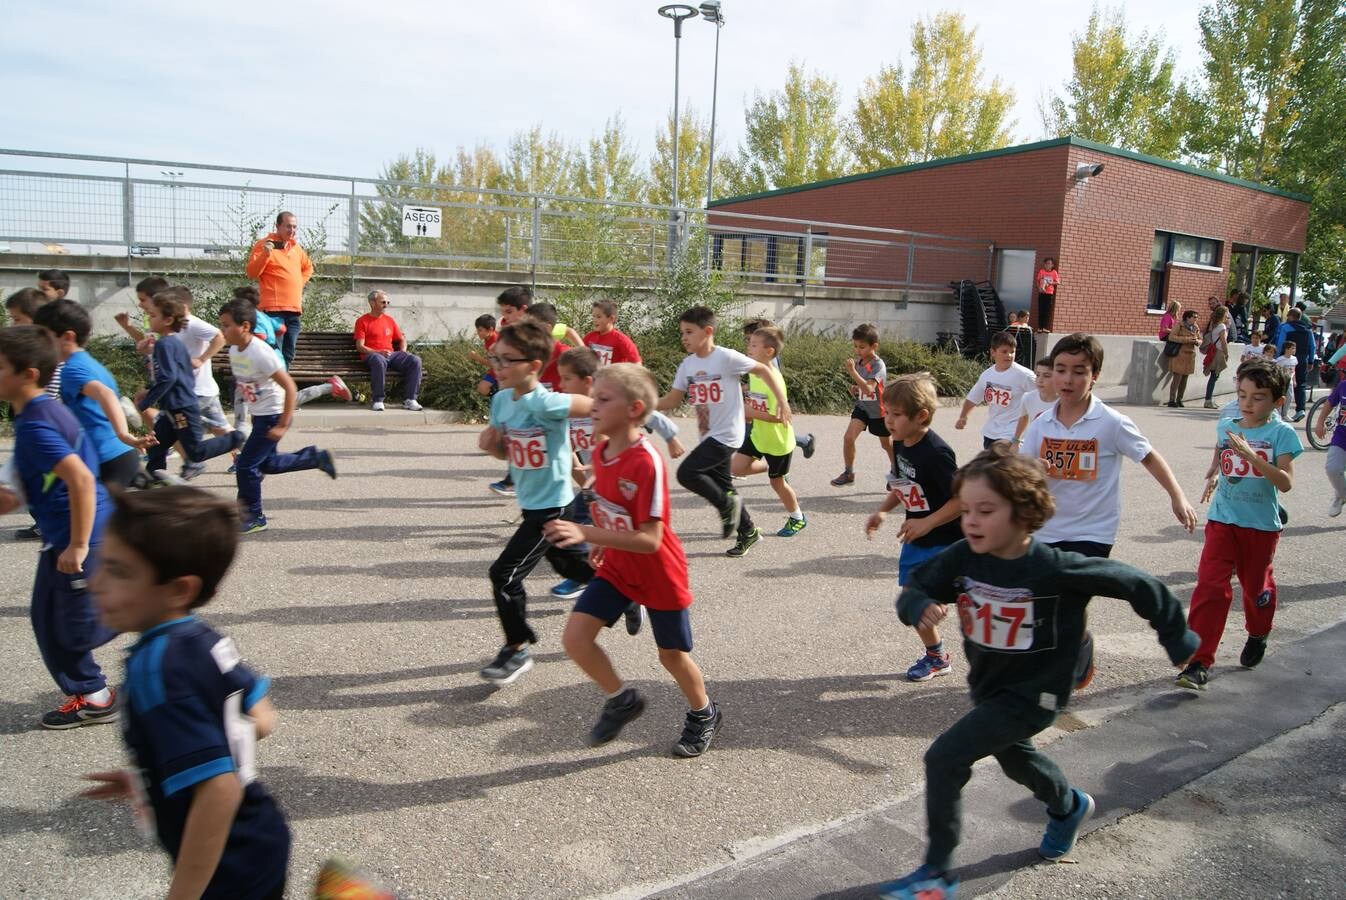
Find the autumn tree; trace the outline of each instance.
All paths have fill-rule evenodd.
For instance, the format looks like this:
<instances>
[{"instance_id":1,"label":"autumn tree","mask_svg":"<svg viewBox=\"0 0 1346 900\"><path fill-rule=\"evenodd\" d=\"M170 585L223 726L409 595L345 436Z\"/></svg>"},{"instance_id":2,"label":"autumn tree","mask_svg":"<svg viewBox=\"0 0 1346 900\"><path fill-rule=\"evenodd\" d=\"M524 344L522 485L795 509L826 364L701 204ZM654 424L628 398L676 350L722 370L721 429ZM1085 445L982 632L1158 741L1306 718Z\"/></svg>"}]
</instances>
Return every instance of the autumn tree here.
<instances>
[{"instance_id":1,"label":"autumn tree","mask_svg":"<svg viewBox=\"0 0 1346 900\"><path fill-rule=\"evenodd\" d=\"M601 133L591 138L585 152L579 155L576 165L575 180L579 195L591 199L602 199L632 202L643 201L647 190L647 180L641 170L640 160L627 132L625 123L619 112L607 121Z\"/></svg>"},{"instance_id":2,"label":"autumn tree","mask_svg":"<svg viewBox=\"0 0 1346 900\"><path fill-rule=\"evenodd\" d=\"M708 123L690 106L685 106L678 125L678 192L680 205L690 208L700 208L704 203L710 143ZM655 150L650 160L647 184L646 202L658 205L672 205L673 139L673 118L670 112L655 136ZM727 193L728 164L717 140L715 185L717 194Z\"/></svg>"},{"instance_id":3,"label":"autumn tree","mask_svg":"<svg viewBox=\"0 0 1346 900\"><path fill-rule=\"evenodd\" d=\"M997 77L986 83L981 64L982 52L976 40L976 27L968 27L962 14L942 12L929 19L918 19L913 25L911 39L911 66L908 74L901 61L882 67L876 76L868 78L858 94L848 144L860 170L872 170L1002 147L1010 144L1013 121L1008 118L1015 96Z\"/></svg>"},{"instance_id":4,"label":"autumn tree","mask_svg":"<svg viewBox=\"0 0 1346 900\"><path fill-rule=\"evenodd\" d=\"M1180 148L1192 100L1185 85L1174 79L1174 53L1163 46L1162 37L1145 32L1130 36L1122 9L1101 12L1095 6L1083 35L1075 34L1072 41L1073 77L1065 84L1063 94L1050 96L1041 109L1045 131L1058 136L1070 135L1165 158L1176 158Z\"/></svg>"}]
</instances>

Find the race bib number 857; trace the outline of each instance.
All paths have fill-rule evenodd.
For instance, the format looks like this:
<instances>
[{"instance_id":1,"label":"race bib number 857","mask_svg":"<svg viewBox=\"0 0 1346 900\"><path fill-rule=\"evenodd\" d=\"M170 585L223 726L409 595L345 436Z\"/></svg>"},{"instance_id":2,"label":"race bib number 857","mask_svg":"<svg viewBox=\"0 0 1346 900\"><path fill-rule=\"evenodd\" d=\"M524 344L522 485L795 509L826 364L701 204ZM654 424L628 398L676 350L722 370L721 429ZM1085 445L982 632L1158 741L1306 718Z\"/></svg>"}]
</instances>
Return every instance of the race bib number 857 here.
<instances>
[{"instance_id":1,"label":"race bib number 857","mask_svg":"<svg viewBox=\"0 0 1346 900\"><path fill-rule=\"evenodd\" d=\"M1084 440L1043 437L1040 447L1039 455L1046 465L1048 477L1065 480L1092 481L1096 479L1098 459L1097 440L1093 439Z\"/></svg>"}]
</instances>

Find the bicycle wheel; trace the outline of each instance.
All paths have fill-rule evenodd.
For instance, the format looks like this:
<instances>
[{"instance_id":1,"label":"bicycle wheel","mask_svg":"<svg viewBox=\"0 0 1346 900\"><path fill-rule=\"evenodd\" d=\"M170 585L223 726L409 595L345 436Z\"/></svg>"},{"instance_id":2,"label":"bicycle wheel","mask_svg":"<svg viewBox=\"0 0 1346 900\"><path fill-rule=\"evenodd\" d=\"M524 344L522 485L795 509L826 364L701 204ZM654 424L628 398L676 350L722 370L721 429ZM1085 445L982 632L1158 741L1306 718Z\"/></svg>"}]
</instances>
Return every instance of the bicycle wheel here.
<instances>
[{"instance_id":1,"label":"bicycle wheel","mask_svg":"<svg viewBox=\"0 0 1346 900\"><path fill-rule=\"evenodd\" d=\"M1317 450L1326 450L1331 442L1334 430L1338 423L1340 410L1335 408L1329 412L1325 424L1325 437L1320 440L1317 435L1314 427L1323 406L1328 403L1331 395L1317 399L1309 408L1308 413L1304 420L1306 437L1310 445Z\"/></svg>"}]
</instances>

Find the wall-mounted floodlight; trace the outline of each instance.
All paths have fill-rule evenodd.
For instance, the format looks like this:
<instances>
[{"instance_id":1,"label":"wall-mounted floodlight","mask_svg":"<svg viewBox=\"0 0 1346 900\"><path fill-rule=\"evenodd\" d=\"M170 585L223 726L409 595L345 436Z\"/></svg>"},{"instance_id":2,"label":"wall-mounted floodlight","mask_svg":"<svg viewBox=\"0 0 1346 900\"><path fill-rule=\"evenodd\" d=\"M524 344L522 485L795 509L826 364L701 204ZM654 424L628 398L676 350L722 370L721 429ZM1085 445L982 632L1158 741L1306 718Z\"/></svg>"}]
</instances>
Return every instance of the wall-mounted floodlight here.
<instances>
[{"instance_id":1,"label":"wall-mounted floodlight","mask_svg":"<svg viewBox=\"0 0 1346 900\"><path fill-rule=\"evenodd\" d=\"M1105 166L1101 163L1080 163L1076 165L1075 174L1075 179L1082 182L1091 177L1098 176L1103 170Z\"/></svg>"}]
</instances>

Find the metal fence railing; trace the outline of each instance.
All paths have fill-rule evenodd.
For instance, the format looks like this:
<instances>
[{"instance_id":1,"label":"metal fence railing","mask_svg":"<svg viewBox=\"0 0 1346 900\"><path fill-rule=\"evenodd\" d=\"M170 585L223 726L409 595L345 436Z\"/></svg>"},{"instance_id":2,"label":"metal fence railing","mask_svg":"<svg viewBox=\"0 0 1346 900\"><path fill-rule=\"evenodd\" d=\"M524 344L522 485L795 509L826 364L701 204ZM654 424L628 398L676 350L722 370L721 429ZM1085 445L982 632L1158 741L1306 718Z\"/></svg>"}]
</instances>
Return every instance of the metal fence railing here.
<instances>
[{"instance_id":1,"label":"metal fence railing","mask_svg":"<svg viewBox=\"0 0 1346 900\"><path fill-rule=\"evenodd\" d=\"M497 270L534 276L648 278L680 258L698 260L743 281L797 286L802 293L810 286L944 289L951 280L989 278L993 247L987 242L873 227L742 214L725 207L705 211L462 186L161 161L0 149L0 248L16 252L64 252L127 257L164 257L180 261L238 254L269 227L280 208L296 213L304 245L332 265L375 264ZM439 237L403 232L403 209L410 206L439 210Z\"/></svg>"}]
</instances>

